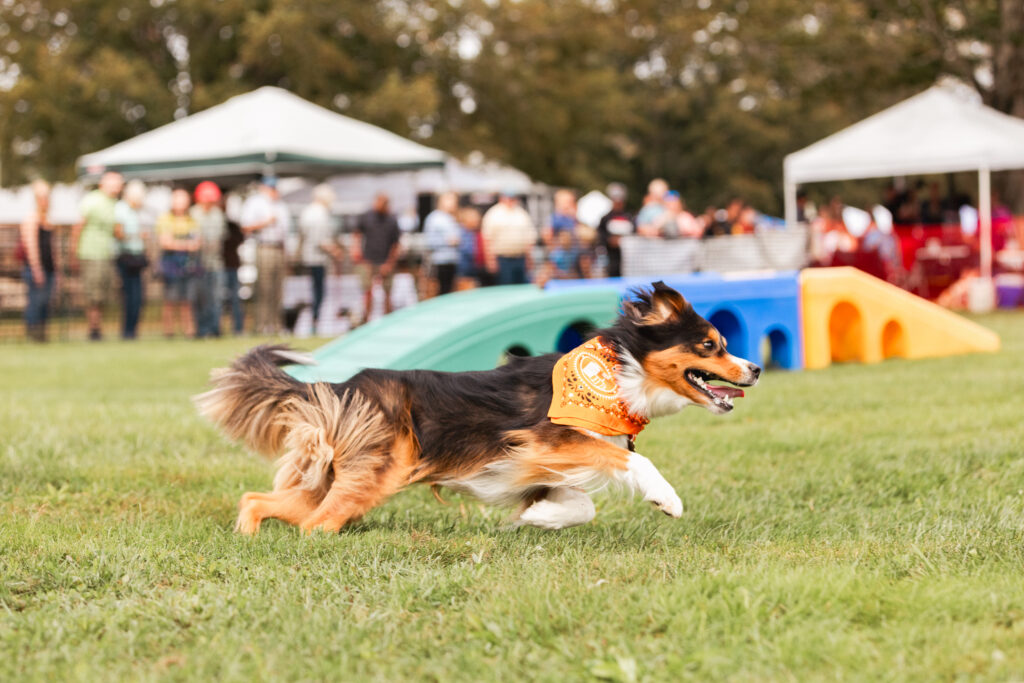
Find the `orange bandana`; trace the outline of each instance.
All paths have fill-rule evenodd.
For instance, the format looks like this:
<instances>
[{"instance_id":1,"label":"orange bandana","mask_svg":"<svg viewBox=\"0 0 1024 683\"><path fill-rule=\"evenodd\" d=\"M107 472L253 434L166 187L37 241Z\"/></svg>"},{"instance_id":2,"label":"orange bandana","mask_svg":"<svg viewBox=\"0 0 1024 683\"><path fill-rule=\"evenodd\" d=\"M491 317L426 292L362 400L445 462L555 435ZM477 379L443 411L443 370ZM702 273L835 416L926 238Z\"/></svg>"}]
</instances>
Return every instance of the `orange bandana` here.
<instances>
[{"instance_id":1,"label":"orange bandana","mask_svg":"<svg viewBox=\"0 0 1024 683\"><path fill-rule=\"evenodd\" d=\"M547 416L556 424L579 427L606 435L637 435L650 420L630 413L626 403L618 397L618 384L615 376L619 365L614 352L599 336L586 342L558 360L552 373L553 395Z\"/></svg>"}]
</instances>

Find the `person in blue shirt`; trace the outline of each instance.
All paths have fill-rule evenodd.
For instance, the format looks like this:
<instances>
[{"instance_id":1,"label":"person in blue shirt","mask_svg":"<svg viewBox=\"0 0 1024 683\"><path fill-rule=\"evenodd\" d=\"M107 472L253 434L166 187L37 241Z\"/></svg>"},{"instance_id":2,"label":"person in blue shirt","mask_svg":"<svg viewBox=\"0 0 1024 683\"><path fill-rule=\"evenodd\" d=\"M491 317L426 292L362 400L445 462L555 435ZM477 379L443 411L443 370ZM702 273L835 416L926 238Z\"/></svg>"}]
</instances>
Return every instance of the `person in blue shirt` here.
<instances>
[{"instance_id":1,"label":"person in blue shirt","mask_svg":"<svg viewBox=\"0 0 1024 683\"><path fill-rule=\"evenodd\" d=\"M562 189L555 192L553 200L554 208L550 221L549 227L544 230L543 239L549 250L555 248L560 242L559 236L563 233L568 233L575 240L575 231L578 224L576 198L572 190Z\"/></svg>"}]
</instances>

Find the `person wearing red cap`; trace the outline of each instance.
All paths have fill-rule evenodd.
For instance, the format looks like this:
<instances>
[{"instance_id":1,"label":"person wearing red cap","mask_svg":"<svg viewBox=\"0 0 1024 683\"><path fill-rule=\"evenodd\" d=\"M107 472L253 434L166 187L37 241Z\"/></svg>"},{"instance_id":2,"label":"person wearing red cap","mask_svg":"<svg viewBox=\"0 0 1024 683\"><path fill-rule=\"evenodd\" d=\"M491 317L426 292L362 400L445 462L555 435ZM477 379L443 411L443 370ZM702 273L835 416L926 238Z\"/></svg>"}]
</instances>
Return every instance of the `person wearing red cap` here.
<instances>
[{"instance_id":1,"label":"person wearing red cap","mask_svg":"<svg viewBox=\"0 0 1024 683\"><path fill-rule=\"evenodd\" d=\"M197 330L196 334L197 338L221 336L220 321L223 307L224 267L222 246L226 233L226 219L220 204L222 196L220 188L213 181L202 181L194 191L195 202L190 212L198 227L201 239L200 258L201 273L196 290L196 296L193 303Z\"/></svg>"}]
</instances>

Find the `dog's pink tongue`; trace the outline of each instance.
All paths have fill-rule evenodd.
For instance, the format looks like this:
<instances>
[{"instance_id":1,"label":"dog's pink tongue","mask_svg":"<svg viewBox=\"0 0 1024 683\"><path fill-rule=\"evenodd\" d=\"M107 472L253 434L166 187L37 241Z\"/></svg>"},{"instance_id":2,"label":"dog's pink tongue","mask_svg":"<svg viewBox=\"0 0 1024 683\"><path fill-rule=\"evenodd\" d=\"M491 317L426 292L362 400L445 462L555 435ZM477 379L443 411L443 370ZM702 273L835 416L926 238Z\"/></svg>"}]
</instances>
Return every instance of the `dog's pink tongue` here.
<instances>
[{"instance_id":1,"label":"dog's pink tongue","mask_svg":"<svg viewBox=\"0 0 1024 683\"><path fill-rule=\"evenodd\" d=\"M708 389L714 394L719 397L727 397L736 398L744 396L744 391L741 389L729 386L718 386L708 384Z\"/></svg>"}]
</instances>

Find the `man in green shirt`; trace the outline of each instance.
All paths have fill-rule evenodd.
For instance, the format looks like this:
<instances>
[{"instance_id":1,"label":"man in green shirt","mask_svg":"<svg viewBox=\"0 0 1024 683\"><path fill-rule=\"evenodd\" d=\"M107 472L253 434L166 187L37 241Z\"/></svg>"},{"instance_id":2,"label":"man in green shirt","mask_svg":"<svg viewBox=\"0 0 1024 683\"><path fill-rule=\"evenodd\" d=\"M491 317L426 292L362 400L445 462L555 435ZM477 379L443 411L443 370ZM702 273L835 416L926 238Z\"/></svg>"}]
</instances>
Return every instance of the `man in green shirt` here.
<instances>
[{"instance_id":1,"label":"man in green shirt","mask_svg":"<svg viewBox=\"0 0 1024 683\"><path fill-rule=\"evenodd\" d=\"M116 222L115 207L123 185L123 178L118 172L108 171L101 177L98 188L88 193L83 199L80 206L80 221L72 228L72 243L73 265L80 269L87 312L90 340L101 340L102 306L108 294L113 288L113 261L115 254L114 226Z\"/></svg>"}]
</instances>

